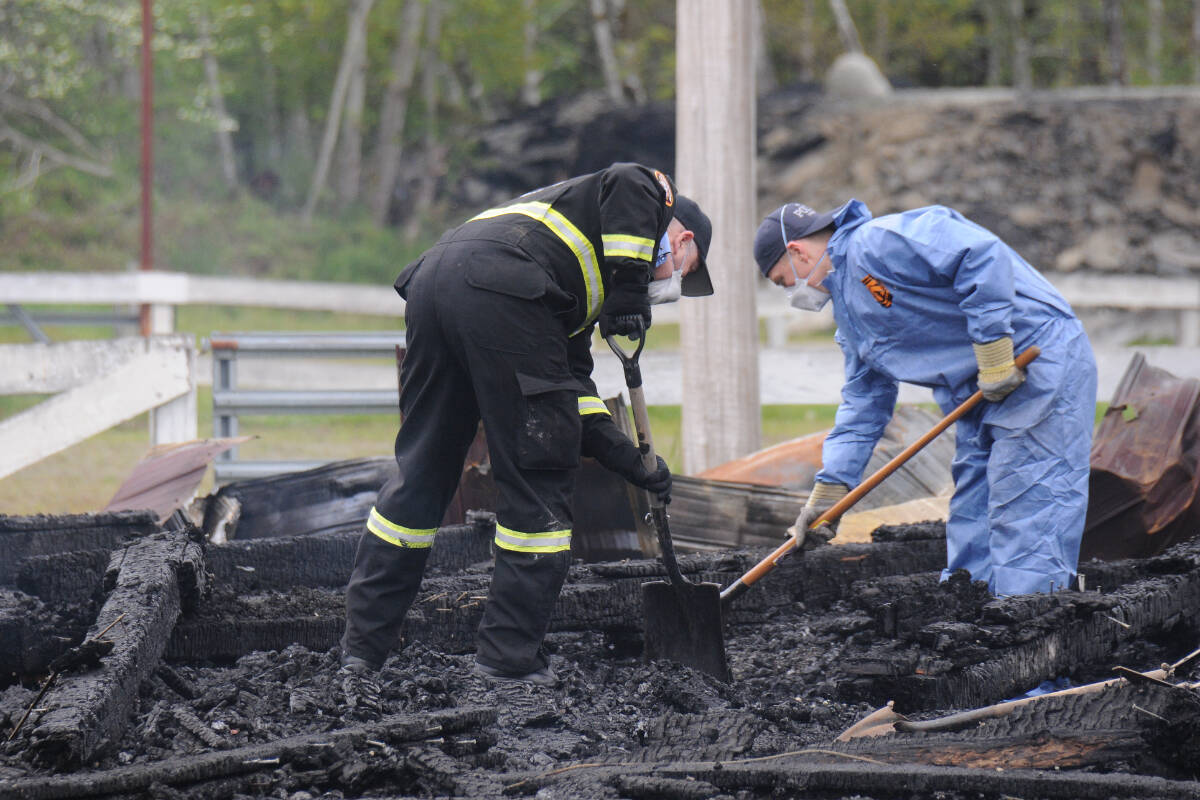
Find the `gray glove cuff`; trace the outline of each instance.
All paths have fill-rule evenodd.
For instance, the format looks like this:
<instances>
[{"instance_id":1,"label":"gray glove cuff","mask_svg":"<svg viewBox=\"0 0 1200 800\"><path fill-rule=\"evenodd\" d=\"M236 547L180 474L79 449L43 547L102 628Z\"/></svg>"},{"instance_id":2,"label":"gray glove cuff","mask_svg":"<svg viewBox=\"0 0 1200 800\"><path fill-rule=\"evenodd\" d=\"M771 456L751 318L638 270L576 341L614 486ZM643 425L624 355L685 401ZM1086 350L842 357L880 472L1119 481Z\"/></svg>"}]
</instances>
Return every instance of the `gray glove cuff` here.
<instances>
[{"instance_id":1,"label":"gray glove cuff","mask_svg":"<svg viewBox=\"0 0 1200 800\"><path fill-rule=\"evenodd\" d=\"M806 508L814 508L829 509L849 493L849 488L842 483L831 483L815 482L812 490L806 502Z\"/></svg>"}]
</instances>

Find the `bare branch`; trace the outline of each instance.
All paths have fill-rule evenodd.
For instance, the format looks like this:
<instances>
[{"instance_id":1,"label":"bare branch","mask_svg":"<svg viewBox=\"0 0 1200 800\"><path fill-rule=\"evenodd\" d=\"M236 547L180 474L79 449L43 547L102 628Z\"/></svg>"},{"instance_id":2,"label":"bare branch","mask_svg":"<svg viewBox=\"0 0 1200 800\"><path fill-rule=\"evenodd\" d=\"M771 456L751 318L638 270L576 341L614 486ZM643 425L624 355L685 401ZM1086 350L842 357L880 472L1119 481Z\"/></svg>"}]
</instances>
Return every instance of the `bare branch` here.
<instances>
[{"instance_id":1,"label":"bare branch","mask_svg":"<svg viewBox=\"0 0 1200 800\"><path fill-rule=\"evenodd\" d=\"M45 123L61 134L83 153L98 161L104 159L99 150L93 145L75 128L56 114L42 102L22 97L0 90L0 109L8 110L33 117Z\"/></svg>"},{"instance_id":2,"label":"bare branch","mask_svg":"<svg viewBox=\"0 0 1200 800\"><path fill-rule=\"evenodd\" d=\"M108 164L90 160L68 154L49 144L37 141L29 137L7 124L0 122L0 141L10 140L18 149L32 153L40 153L50 160L69 167L100 177L112 177L112 171Z\"/></svg>"}]
</instances>

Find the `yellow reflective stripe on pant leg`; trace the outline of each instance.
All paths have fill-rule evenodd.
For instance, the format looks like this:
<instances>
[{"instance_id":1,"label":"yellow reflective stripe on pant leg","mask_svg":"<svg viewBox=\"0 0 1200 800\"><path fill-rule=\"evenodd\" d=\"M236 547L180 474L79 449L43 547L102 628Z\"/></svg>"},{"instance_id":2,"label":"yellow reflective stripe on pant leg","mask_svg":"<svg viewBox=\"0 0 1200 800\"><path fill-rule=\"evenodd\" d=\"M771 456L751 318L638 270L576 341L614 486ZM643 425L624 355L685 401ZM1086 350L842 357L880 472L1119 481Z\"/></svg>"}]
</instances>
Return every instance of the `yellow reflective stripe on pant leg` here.
<instances>
[{"instance_id":1,"label":"yellow reflective stripe on pant leg","mask_svg":"<svg viewBox=\"0 0 1200 800\"><path fill-rule=\"evenodd\" d=\"M591 414L611 414L604 403L599 397L593 396L580 396L578 399L578 412L581 416Z\"/></svg>"},{"instance_id":2,"label":"yellow reflective stripe on pant leg","mask_svg":"<svg viewBox=\"0 0 1200 800\"><path fill-rule=\"evenodd\" d=\"M511 551L531 553L547 553L558 552L570 549L571 537L571 529L544 532L530 533L519 532L497 524L494 542L497 546Z\"/></svg>"},{"instance_id":3,"label":"yellow reflective stripe on pant leg","mask_svg":"<svg viewBox=\"0 0 1200 800\"><path fill-rule=\"evenodd\" d=\"M400 547L413 548L428 548L432 546L437 529L433 528L425 529L415 529L399 525L388 520L384 517L373 507L368 517L367 528L371 533L387 542Z\"/></svg>"},{"instance_id":4,"label":"yellow reflective stripe on pant leg","mask_svg":"<svg viewBox=\"0 0 1200 800\"><path fill-rule=\"evenodd\" d=\"M573 336L582 331L596 319L604 302L604 292L599 260L591 241L568 218L545 202L529 201L486 210L471 219L488 219L507 214L519 214L538 220L553 232L577 256L586 290L587 314L582 325L569 335Z\"/></svg>"},{"instance_id":5,"label":"yellow reflective stripe on pant leg","mask_svg":"<svg viewBox=\"0 0 1200 800\"><path fill-rule=\"evenodd\" d=\"M618 257L627 257L650 262L656 242L651 239L631 235L615 234L606 234L601 236L605 258Z\"/></svg>"}]
</instances>

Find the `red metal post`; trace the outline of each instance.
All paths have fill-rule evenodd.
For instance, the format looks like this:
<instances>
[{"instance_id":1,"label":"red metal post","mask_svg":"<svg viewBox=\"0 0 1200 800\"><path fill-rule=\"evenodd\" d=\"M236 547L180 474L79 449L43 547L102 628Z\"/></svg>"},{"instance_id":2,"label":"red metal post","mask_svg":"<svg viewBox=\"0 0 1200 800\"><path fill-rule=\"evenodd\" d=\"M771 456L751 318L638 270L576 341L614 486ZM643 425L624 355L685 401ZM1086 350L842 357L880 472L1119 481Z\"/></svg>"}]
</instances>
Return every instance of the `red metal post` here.
<instances>
[{"instance_id":1,"label":"red metal post","mask_svg":"<svg viewBox=\"0 0 1200 800\"><path fill-rule=\"evenodd\" d=\"M140 270L153 270L152 199L153 175L153 54L152 50L153 28L153 0L142 0L142 57L141 61L142 81L141 126L141 251ZM140 327L143 336L149 336L151 331L150 320L150 305L142 304L140 308Z\"/></svg>"}]
</instances>

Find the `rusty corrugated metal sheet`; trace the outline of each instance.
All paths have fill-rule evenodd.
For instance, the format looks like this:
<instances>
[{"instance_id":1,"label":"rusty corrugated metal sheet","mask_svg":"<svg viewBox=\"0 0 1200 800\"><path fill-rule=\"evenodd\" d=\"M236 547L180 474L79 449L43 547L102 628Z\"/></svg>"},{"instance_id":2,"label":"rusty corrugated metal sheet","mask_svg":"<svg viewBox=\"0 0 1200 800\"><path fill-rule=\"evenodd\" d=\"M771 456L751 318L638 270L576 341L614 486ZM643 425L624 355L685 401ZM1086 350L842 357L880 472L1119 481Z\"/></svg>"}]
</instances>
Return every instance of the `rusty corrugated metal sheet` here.
<instances>
[{"instance_id":1,"label":"rusty corrugated metal sheet","mask_svg":"<svg viewBox=\"0 0 1200 800\"><path fill-rule=\"evenodd\" d=\"M182 507L190 501L203 478L210 463L221 453L254 438L249 436L243 436L160 445L152 449L135 467L103 511L140 510L148 509L158 513L160 523L164 521L177 509Z\"/></svg>"},{"instance_id":2,"label":"rusty corrugated metal sheet","mask_svg":"<svg viewBox=\"0 0 1200 800\"><path fill-rule=\"evenodd\" d=\"M1150 556L1200 532L1200 511L1197 500L1200 478L1200 380L1177 378L1165 370L1148 365L1140 352L1133 357L1097 430L1092 449L1089 504L1080 558L1114 559Z\"/></svg>"}]
</instances>

